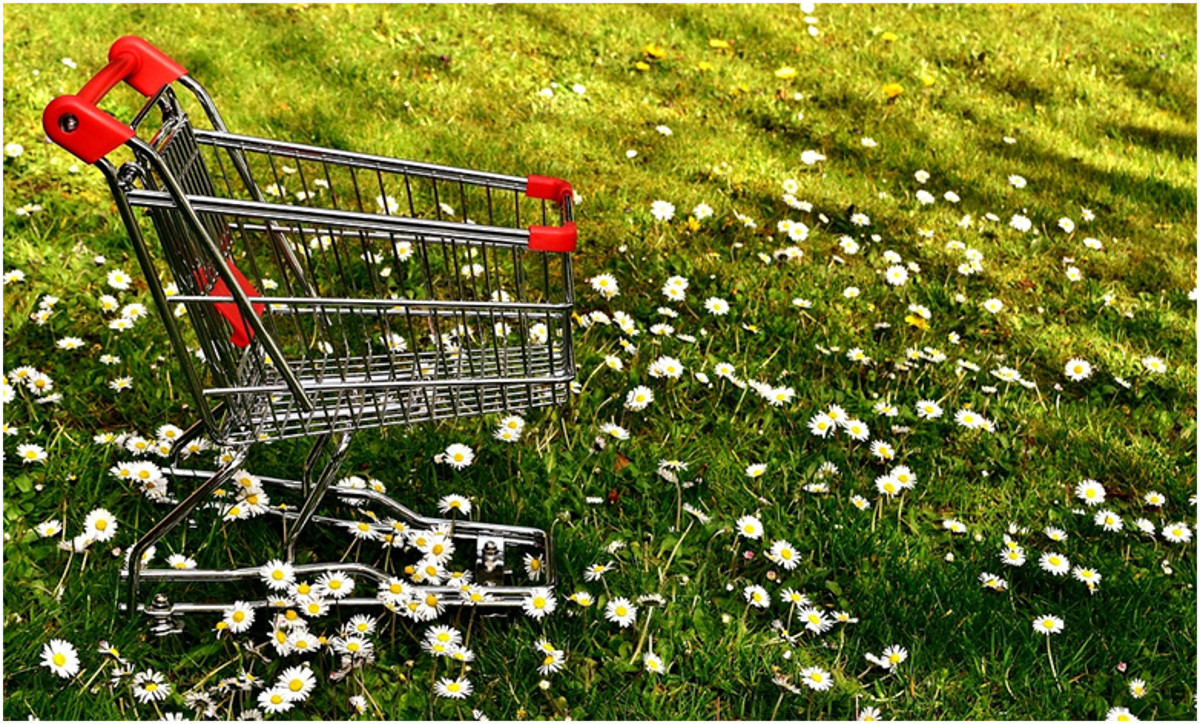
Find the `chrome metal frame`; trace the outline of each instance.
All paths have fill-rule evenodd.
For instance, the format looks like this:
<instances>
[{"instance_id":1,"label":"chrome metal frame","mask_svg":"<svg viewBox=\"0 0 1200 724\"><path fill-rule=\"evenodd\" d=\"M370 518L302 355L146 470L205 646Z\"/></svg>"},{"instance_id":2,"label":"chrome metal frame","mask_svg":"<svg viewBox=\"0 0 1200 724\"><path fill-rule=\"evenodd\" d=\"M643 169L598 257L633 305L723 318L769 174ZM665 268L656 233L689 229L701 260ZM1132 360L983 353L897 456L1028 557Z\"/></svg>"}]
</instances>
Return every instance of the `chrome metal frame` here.
<instances>
[{"instance_id":1,"label":"chrome metal frame","mask_svg":"<svg viewBox=\"0 0 1200 724\"><path fill-rule=\"evenodd\" d=\"M136 129L158 107L164 120L153 141L128 140L136 160L117 168L105 158L95 162L106 178L200 418L176 443L169 472L177 482L197 486L133 546L128 560L139 562L146 551L195 512L242 467L253 444L288 438L315 438L299 481L261 477L263 484L304 497L299 511L271 510L289 524L283 541L288 561L296 561L301 535L313 525L347 526L348 519L317 515L349 449L353 434L362 429L562 404L575 373L570 317L575 295L570 254L529 251L528 219L547 223L547 202L523 198L527 179L231 134L203 86L186 74L176 82L193 94L213 128L195 129L170 84L149 99L131 124ZM550 536L539 529L422 517L384 494L338 487L337 496L371 502L415 526L446 526L457 540L476 543L476 564L500 569L488 589L496 607L519 606L531 586L504 585L516 575L504 556L511 549L540 551L546 563L547 586L555 582ZM243 581L258 578L258 567L195 570L147 569L130 563L125 569L125 607L166 619L186 613L220 611L232 602L137 602L142 581ZM179 453L200 435L234 450L232 459L214 472L182 468ZM337 571L378 581L394 574L373 565L319 562L295 565L298 573ZM170 276L181 292L170 297L134 209L141 208L152 220ZM204 363L198 366L173 307L183 304ZM304 191L272 202L264 190L281 191L294 176ZM574 221L570 198L559 204L562 224ZM422 587L456 602L449 586ZM376 599L354 598L341 605L383 605ZM155 630L168 634L178 628L159 620ZM381 213L367 210L375 194Z\"/></svg>"}]
</instances>

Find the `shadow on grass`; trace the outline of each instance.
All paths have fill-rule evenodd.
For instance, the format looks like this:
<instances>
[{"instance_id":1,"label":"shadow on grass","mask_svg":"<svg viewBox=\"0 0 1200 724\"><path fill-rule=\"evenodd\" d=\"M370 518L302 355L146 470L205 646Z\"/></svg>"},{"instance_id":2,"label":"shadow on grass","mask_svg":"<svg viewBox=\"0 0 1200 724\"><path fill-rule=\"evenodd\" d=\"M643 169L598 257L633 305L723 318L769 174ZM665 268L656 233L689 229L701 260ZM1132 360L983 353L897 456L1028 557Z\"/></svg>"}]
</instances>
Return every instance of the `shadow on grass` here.
<instances>
[{"instance_id":1,"label":"shadow on grass","mask_svg":"<svg viewBox=\"0 0 1200 724\"><path fill-rule=\"evenodd\" d=\"M1144 127L1127 124L1120 126L1112 126L1105 131L1110 137L1123 138L1142 147L1158 152L1170 153L1182 159L1195 161L1197 153L1197 142L1194 134L1178 133L1156 128Z\"/></svg>"}]
</instances>

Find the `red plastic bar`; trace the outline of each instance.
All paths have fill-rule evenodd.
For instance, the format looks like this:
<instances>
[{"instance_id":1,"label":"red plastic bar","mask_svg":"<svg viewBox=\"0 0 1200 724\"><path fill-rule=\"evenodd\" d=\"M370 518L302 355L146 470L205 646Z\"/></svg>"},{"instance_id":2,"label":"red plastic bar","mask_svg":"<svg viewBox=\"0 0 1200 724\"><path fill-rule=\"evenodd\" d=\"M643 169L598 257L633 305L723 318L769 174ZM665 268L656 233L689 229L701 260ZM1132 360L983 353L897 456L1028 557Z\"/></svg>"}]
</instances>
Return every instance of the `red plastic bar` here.
<instances>
[{"instance_id":1,"label":"red plastic bar","mask_svg":"<svg viewBox=\"0 0 1200 724\"><path fill-rule=\"evenodd\" d=\"M215 309L232 327L231 343L243 349L248 346L254 335L254 331L246 321L235 302L215 303ZM232 259L225 260L239 285L248 297L257 298L262 296L233 263ZM223 279L218 278L208 295L215 297L231 297L230 290ZM203 287L207 282L207 278L203 271L198 269L195 273L199 283ZM261 316L266 306L257 302L253 307L256 313Z\"/></svg>"},{"instance_id":2,"label":"red plastic bar","mask_svg":"<svg viewBox=\"0 0 1200 724\"><path fill-rule=\"evenodd\" d=\"M531 226L529 230L530 234L528 248L533 251L560 252L574 252L577 245L577 228L575 222L569 222L560 227L536 226Z\"/></svg>"},{"instance_id":3,"label":"red plastic bar","mask_svg":"<svg viewBox=\"0 0 1200 724\"><path fill-rule=\"evenodd\" d=\"M527 178L526 195L531 198L549 200L560 203L567 197L573 197L573 191L571 186L567 181L557 178L532 175Z\"/></svg>"},{"instance_id":4,"label":"red plastic bar","mask_svg":"<svg viewBox=\"0 0 1200 724\"><path fill-rule=\"evenodd\" d=\"M62 96L50 102L43 113L43 128L49 138L85 162L94 163L134 136L133 130L98 108L96 104L119 83L124 81L146 97L156 94L163 86L176 80L187 73L186 69L143 39L135 36L125 36L114 42L109 51L109 63L86 84L78 94Z\"/></svg>"}]
</instances>

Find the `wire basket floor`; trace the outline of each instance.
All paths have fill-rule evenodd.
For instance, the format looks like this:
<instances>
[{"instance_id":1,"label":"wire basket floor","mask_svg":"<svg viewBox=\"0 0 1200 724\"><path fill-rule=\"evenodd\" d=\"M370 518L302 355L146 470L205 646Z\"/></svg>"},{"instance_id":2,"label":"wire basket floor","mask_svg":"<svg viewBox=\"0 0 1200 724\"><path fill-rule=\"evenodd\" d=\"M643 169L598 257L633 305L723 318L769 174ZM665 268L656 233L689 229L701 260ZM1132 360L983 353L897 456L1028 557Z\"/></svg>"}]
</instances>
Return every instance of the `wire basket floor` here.
<instances>
[{"instance_id":1,"label":"wire basket floor","mask_svg":"<svg viewBox=\"0 0 1200 724\"><path fill-rule=\"evenodd\" d=\"M223 438L230 445L353 431L366 428L531 409L565 403L572 371L563 368L564 357L550 346L476 349L450 354L435 351L378 354L349 358L287 360L316 407L312 412L304 412L289 391L240 393L252 397L247 416L228 420ZM249 386L286 390L281 377L266 364L266 377ZM529 382L514 382L514 378L538 378Z\"/></svg>"}]
</instances>

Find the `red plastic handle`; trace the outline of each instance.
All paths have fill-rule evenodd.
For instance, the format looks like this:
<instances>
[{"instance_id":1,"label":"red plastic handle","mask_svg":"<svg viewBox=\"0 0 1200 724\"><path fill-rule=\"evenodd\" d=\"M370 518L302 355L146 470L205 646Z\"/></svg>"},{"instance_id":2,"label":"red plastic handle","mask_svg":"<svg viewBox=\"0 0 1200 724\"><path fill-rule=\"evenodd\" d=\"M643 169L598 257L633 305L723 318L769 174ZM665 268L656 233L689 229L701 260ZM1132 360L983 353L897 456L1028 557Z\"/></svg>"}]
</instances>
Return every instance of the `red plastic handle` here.
<instances>
[{"instance_id":1,"label":"red plastic handle","mask_svg":"<svg viewBox=\"0 0 1200 724\"><path fill-rule=\"evenodd\" d=\"M58 97L47 106L43 114L43 128L50 139L87 163L94 163L134 136L134 131L97 107L97 103L120 82L124 81L147 98L187 73L186 69L143 39L135 36L125 36L114 42L109 52L109 63L88 82L78 94Z\"/></svg>"},{"instance_id":2,"label":"red plastic handle","mask_svg":"<svg viewBox=\"0 0 1200 724\"><path fill-rule=\"evenodd\" d=\"M574 222L569 222L560 227L530 226L529 249L535 251L574 252L577 245L577 228ZM573 197L573 189L567 181L557 178L532 175L527 178L526 196L530 198L550 200L561 205Z\"/></svg>"}]
</instances>

